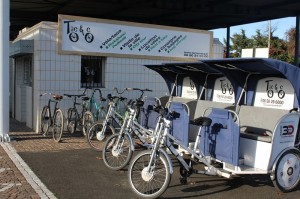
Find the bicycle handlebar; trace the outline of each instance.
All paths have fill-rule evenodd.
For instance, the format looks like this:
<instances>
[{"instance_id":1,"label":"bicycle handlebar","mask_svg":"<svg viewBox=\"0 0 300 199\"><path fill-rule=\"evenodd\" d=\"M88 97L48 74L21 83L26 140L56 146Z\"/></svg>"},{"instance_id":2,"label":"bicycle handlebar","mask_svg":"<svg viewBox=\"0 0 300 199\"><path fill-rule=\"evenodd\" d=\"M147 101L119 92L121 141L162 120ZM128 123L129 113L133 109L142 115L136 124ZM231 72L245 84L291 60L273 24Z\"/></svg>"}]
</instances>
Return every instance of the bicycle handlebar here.
<instances>
[{"instance_id":1,"label":"bicycle handlebar","mask_svg":"<svg viewBox=\"0 0 300 199\"><path fill-rule=\"evenodd\" d=\"M41 97L45 95L49 95L49 98L50 100L52 95L53 99L58 100L58 101L64 98L62 97L64 96L62 96L58 94L52 93L48 92L50 93L44 92L46 93L40 94L40 98Z\"/></svg>"},{"instance_id":2,"label":"bicycle handlebar","mask_svg":"<svg viewBox=\"0 0 300 199\"><path fill-rule=\"evenodd\" d=\"M175 119L180 117L180 113L179 113L175 111L168 112L170 111L168 109L163 107L164 106L158 105L160 106L156 106L154 109L154 111L160 114L160 115L169 119Z\"/></svg>"},{"instance_id":3,"label":"bicycle handlebar","mask_svg":"<svg viewBox=\"0 0 300 199\"><path fill-rule=\"evenodd\" d=\"M101 101L106 101L106 97L105 99L102 94L101 89L97 88L95 88L93 92L98 91L99 92L99 96Z\"/></svg>"},{"instance_id":4,"label":"bicycle handlebar","mask_svg":"<svg viewBox=\"0 0 300 199\"><path fill-rule=\"evenodd\" d=\"M126 100L127 98L120 96L113 96L110 94L108 94L107 97L111 102L113 99L120 99L122 101Z\"/></svg>"},{"instance_id":5,"label":"bicycle handlebar","mask_svg":"<svg viewBox=\"0 0 300 199\"><path fill-rule=\"evenodd\" d=\"M50 95L51 97L52 93L48 93L46 92L42 94L40 94L40 97L46 95Z\"/></svg>"},{"instance_id":6,"label":"bicycle handlebar","mask_svg":"<svg viewBox=\"0 0 300 199\"><path fill-rule=\"evenodd\" d=\"M80 95L76 94L78 95L70 94L64 94L64 96L66 96L70 98L71 97L81 97L86 95L84 94L78 94Z\"/></svg>"},{"instance_id":7,"label":"bicycle handlebar","mask_svg":"<svg viewBox=\"0 0 300 199\"><path fill-rule=\"evenodd\" d=\"M148 91L146 92L151 92L153 91L147 88L146 89L134 88L126 88L124 89L128 91L137 90L143 92Z\"/></svg>"}]
</instances>

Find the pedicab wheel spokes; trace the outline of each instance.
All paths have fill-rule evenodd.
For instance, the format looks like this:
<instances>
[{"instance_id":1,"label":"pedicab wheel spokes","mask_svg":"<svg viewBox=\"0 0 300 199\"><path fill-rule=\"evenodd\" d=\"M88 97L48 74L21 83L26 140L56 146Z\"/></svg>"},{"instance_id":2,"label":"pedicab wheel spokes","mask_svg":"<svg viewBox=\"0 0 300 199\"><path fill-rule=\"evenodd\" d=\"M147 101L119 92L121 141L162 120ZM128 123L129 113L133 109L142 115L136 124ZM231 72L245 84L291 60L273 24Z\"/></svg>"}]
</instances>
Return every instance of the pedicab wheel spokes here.
<instances>
[{"instance_id":1,"label":"pedicab wheel spokes","mask_svg":"<svg viewBox=\"0 0 300 199\"><path fill-rule=\"evenodd\" d=\"M170 170L168 162L165 156L161 152L160 154L150 168L148 171L148 166L150 159L151 151L142 151L135 156L132 161L129 167L128 173L129 181L130 186L134 193L140 197L151 198L156 198L163 194L169 185L171 178Z\"/></svg>"},{"instance_id":2,"label":"pedicab wheel spokes","mask_svg":"<svg viewBox=\"0 0 300 199\"><path fill-rule=\"evenodd\" d=\"M51 121L50 118L50 110L48 106L44 106L41 114L41 131L44 136L47 135Z\"/></svg>"},{"instance_id":3,"label":"pedicab wheel spokes","mask_svg":"<svg viewBox=\"0 0 300 199\"><path fill-rule=\"evenodd\" d=\"M289 150L282 154L282 155L278 161L275 170L275 180L273 180L274 186L283 192L289 192L296 188L300 181L300 155L298 151L294 150Z\"/></svg>"},{"instance_id":4,"label":"pedicab wheel spokes","mask_svg":"<svg viewBox=\"0 0 300 199\"><path fill-rule=\"evenodd\" d=\"M103 146L108 137L115 133L115 129L109 123L106 127L104 132L103 129L103 122L101 121L97 122L95 122L89 129L86 136L87 142L91 148L97 151L102 151Z\"/></svg>"},{"instance_id":5,"label":"pedicab wheel spokes","mask_svg":"<svg viewBox=\"0 0 300 199\"><path fill-rule=\"evenodd\" d=\"M89 128L93 125L94 121L94 119L93 114L89 111L88 111L84 113L83 117L82 126L83 124L82 132L83 130L83 134L85 137L87 133Z\"/></svg>"},{"instance_id":6,"label":"pedicab wheel spokes","mask_svg":"<svg viewBox=\"0 0 300 199\"><path fill-rule=\"evenodd\" d=\"M109 168L113 170L119 170L123 168L127 165L130 160L132 156L132 151L130 139L128 135L126 134L121 135L117 134L114 134L108 138L103 147L103 158L105 165Z\"/></svg>"},{"instance_id":7,"label":"pedicab wheel spokes","mask_svg":"<svg viewBox=\"0 0 300 199\"><path fill-rule=\"evenodd\" d=\"M72 108L70 108L67 113L67 128L68 132L72 134L76 131L77 125L77 119L78 117L76 109Z\"/></svg>"},{"instance_id":8,"label":"pedicab wheel spokes","mask_svg":"<svg viewBox=\"0 0 300 199\"><path fill-rule=\"evenodd\" d=\"M53 127L53 137L54 141L59 142L60 142L62 136L63 130L63 124L64 124L62 111L59 109L60 110L56 110L55 113Z\"/></svg>"}]
</instances>

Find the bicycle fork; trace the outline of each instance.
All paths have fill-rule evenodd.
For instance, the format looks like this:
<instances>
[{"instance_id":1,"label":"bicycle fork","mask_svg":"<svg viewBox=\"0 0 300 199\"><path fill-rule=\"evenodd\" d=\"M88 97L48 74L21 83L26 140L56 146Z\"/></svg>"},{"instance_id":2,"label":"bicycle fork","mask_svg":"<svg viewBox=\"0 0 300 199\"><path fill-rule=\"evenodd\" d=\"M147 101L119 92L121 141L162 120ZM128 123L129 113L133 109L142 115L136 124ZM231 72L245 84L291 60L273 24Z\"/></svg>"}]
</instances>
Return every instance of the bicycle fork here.
<instances>
[{"instance_id":1,"label":"bicycle fork","mask_svg":"<svg viewBox=\"0 0 300 199\"><path fill-rule=\"evenodd\" d=\"M117 157L118 156L123 152L123 147L125 140L124 136L125 137L127 135L129 139L131 150L134 151L135 149L133 140L129 133L128 132L130 131L128 131L132 122L132 118L129 116L130 117L125 117L123 125L122 124L121 129L118 137L116 142L113 147L112 152L113 156Z\"/></svg>"},{"instance_id":2,"label":"bicycle fork","mask_svg":"<svg viewBox=\"0 0 300 199\"><path fill-rule=\"evenodd\" d=\"M166 136L168 132L169 128L168 127L164 128L164 124L160 122L159 126L157 133L155 132L153 133L157 136L155 136L154 146L152 150L151 149L151 154L148 166L145 167L142 172L142 176L146 177L145 178L150 175L152 175L155 169L155 165L157 158L161 155L165 156L167 160L169 168L170 168L170 174L174 173L173 172L173 169L172 162L169 156L165 150L161 148L161 144L162 144L165 142ZM160 134L163 133L163 135ZM162 135L162 140L161 138Z\"/></svg>"},{"instance_id":3,"label":"bicycle fork","mask_svg":"<svg viewBox=\"0 0 300 199\"><path fill-rule=\"evenodd\" d=\"M97 140L101 141L105 138L105 134L107 126L110 123L108 122L110 118L112 113L112 108L113 110L112 106L109 106L109 110L108 110L107 114L103 123L103 126L100 132L99 130L96 135Z\"/></svg>"}]
</instances>

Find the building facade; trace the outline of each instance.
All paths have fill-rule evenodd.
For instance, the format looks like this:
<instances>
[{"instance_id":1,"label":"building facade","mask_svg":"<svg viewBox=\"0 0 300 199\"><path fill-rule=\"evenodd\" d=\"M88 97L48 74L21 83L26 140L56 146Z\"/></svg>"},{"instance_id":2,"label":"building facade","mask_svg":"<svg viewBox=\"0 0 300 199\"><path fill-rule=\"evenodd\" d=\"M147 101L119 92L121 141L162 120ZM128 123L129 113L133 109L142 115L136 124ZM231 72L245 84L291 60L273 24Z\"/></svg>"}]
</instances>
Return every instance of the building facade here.
<instances>
[{"instance_id":1,"label":"building facade","mask_svg":"<svg viewBox=\"0 0 300 199\"><path fill-rule=\"evenodd\" d=\"M32 27L22 30L16 40L11 43L10 56L11 56L10 83L10 109L12 117L19 121L24 122L36 132L40 132L40 114L43 106L47 104L48 100L45 96L41 97L40 94L47 92L56 93L61 95L65 94L80 94L84 91L84 87L100 87L105 98L108 93L116 94L111 90L115 87L121 90L126 87L148 88L154 91L145 95L160 97L168 94L168 90L165 82L160 75L151 70L147 69L144 65L153 64L158 64L176 61L171 58L156 58L150 57L141 58L129 56L96 56L93 52L90 56L89 53L61 54L58 50L58 37L59 31L58 24L53 22L42 22ZM72 100L68 98L64 98L60 103L60 107L65 114L67 110L72 104ZM137 98L140 94L137 92L124 93L129 98ZM211 54L220 55L219 51ZM212 48L211 44L208 48ZM211 57L218 58L211 55Z\"/></svg>"}]
</instances>

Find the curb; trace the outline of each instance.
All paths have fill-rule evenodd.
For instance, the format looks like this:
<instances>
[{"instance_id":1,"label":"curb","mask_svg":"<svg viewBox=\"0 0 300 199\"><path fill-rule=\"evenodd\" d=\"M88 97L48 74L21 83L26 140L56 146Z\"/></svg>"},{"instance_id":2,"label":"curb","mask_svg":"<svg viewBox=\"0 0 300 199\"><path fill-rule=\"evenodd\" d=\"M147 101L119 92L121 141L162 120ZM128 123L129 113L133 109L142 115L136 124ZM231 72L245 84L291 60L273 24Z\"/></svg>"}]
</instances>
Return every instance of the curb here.
<instances>
[{"instance_id":1,"label":"curb","mask_svg":"<svg viewBox=\"0 0 300 199\"><path fill-rule=\"evenodd\" d=\"M4 143L0 142L0 144L4 150L8 155L13 162L27 181L41 198L42 199L57 199L54 195L41 181L34 173L24 161L17 153L15 149L8 143Z\"/></svg>"}]
</instances>

